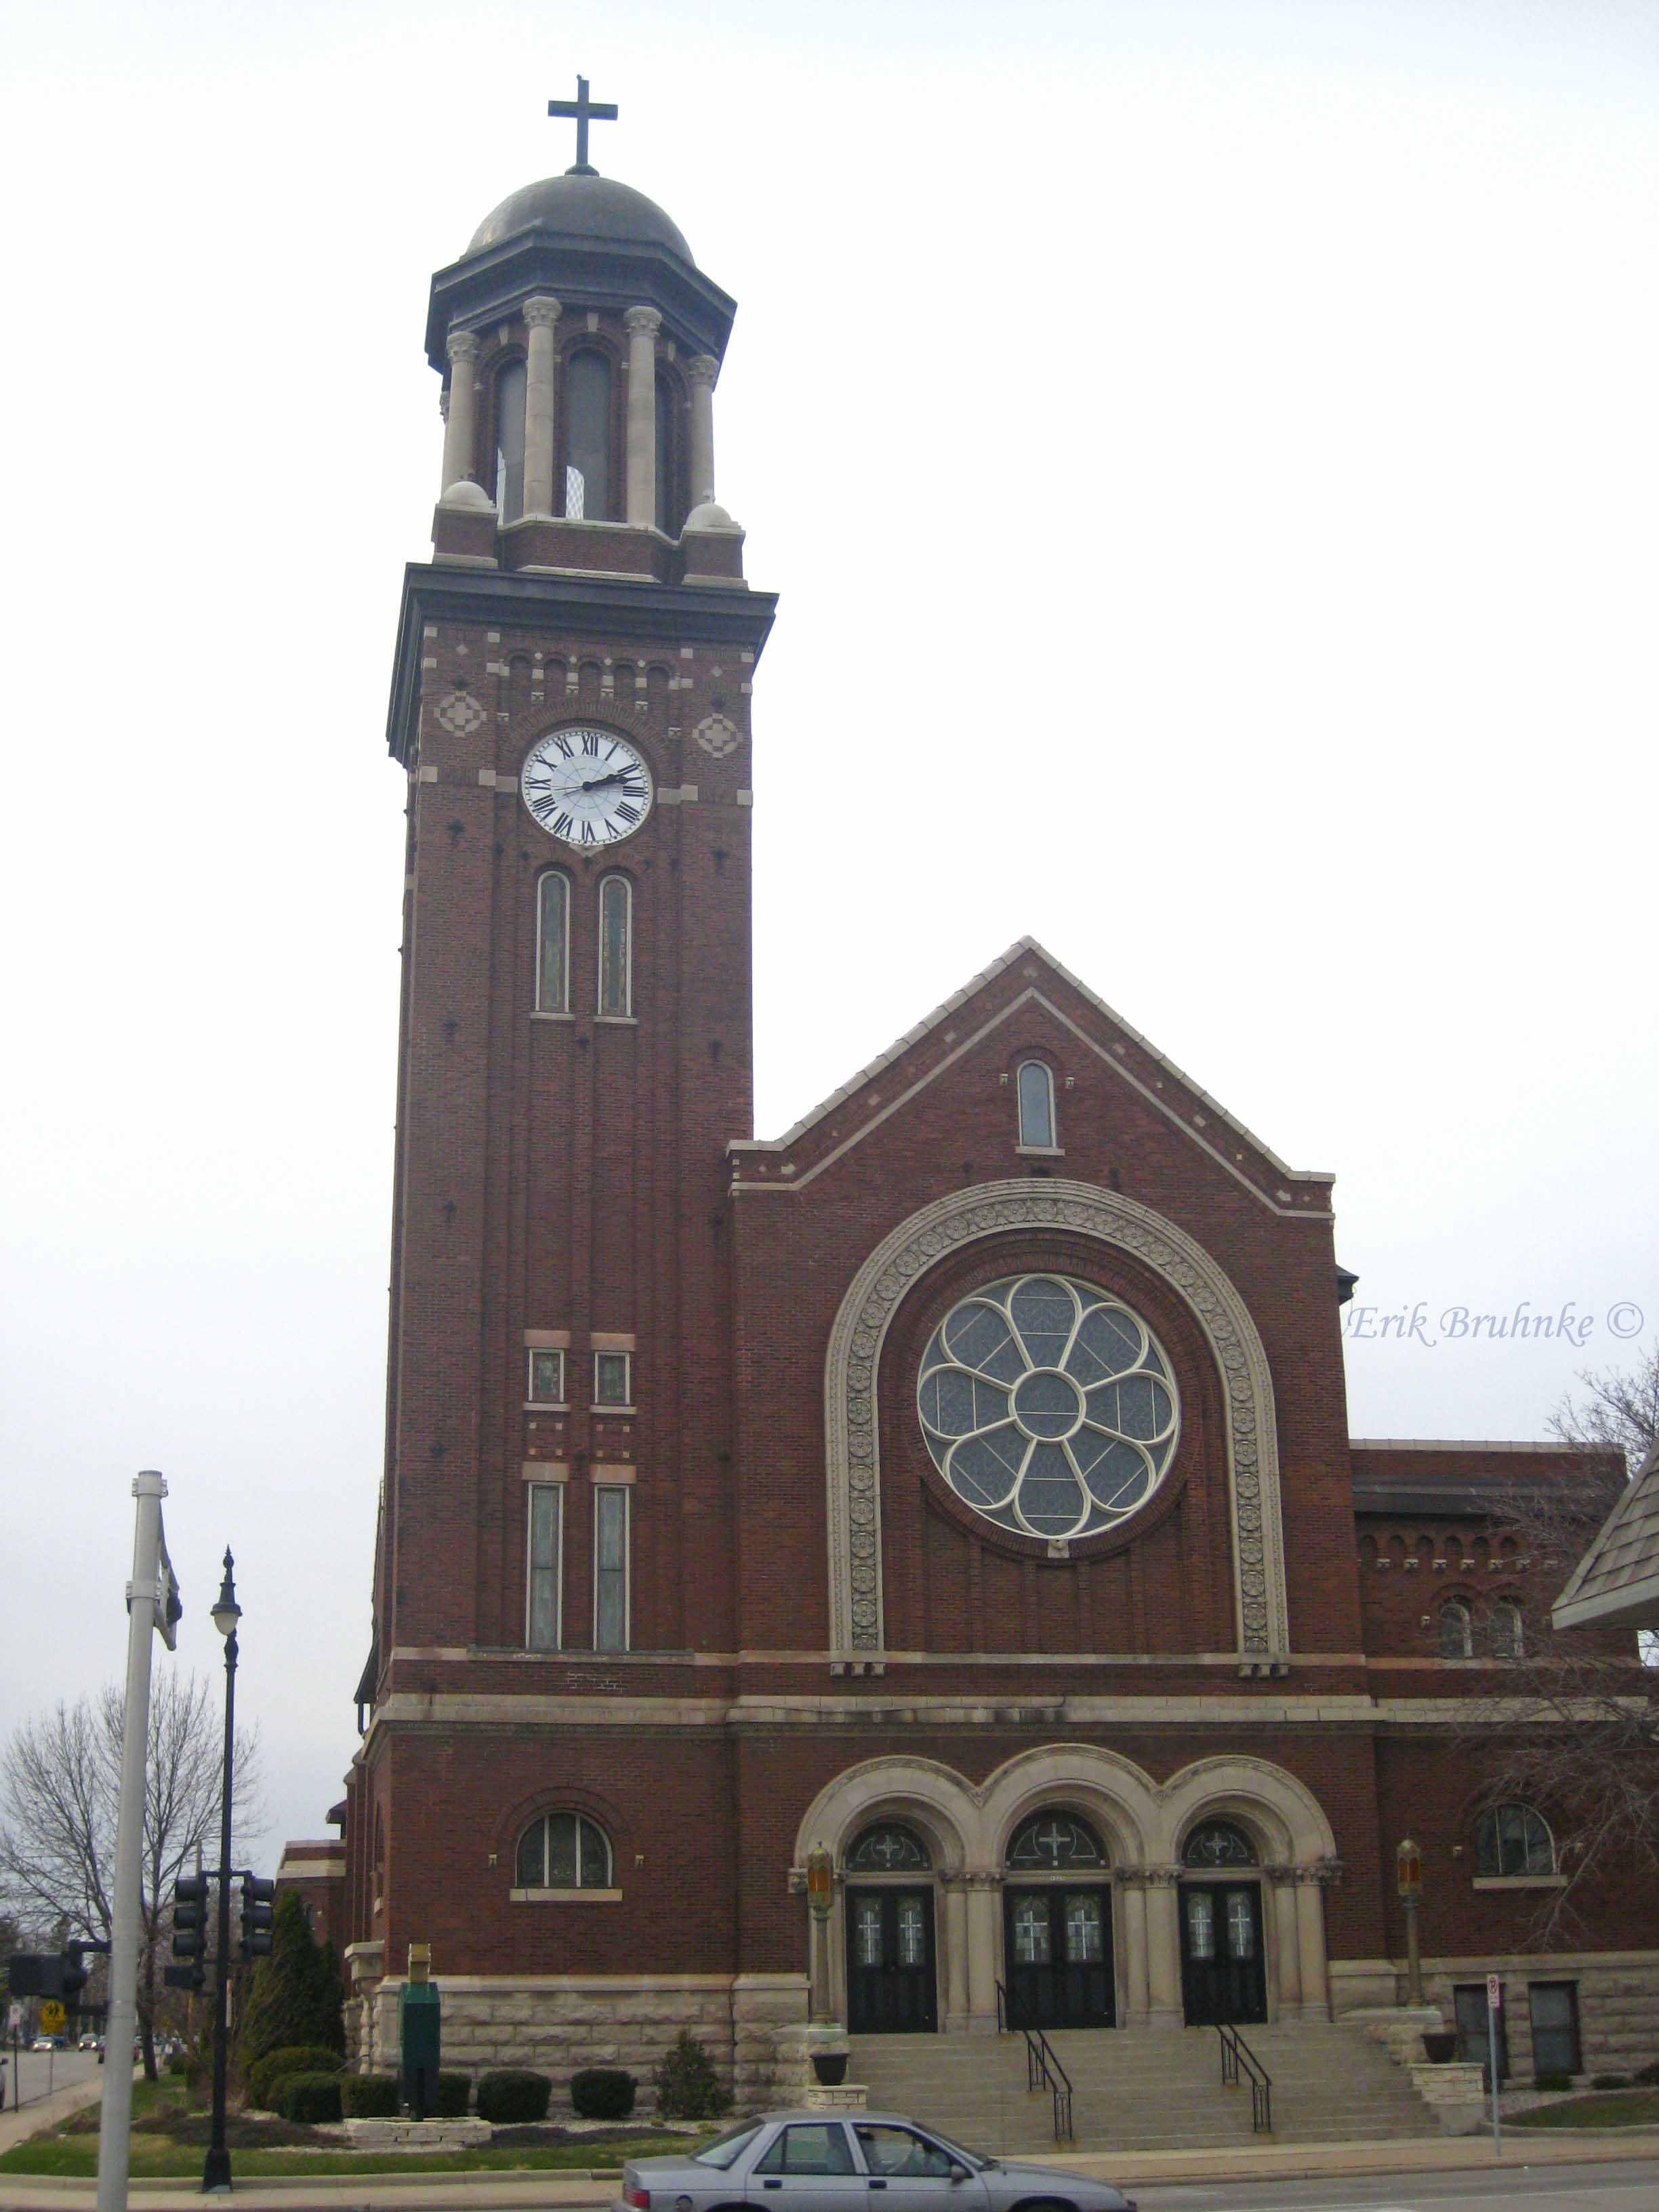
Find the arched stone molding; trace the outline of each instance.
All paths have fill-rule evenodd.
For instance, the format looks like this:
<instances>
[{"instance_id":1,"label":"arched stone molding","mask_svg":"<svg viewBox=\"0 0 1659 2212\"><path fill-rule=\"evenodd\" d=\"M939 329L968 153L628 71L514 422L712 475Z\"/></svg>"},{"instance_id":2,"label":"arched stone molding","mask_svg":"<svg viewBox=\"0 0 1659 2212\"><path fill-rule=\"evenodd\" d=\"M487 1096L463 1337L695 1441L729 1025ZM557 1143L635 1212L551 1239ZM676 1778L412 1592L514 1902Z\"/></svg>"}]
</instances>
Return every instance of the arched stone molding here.
<instances>
[{"instance_id":1,"label":"arched stone molding","mask_svg":"<svg viewBox=\"0 0 1659 2212\"><path fill-rule=\"evenodd\" d=\"M975 1841L984 1856L976 1862L988 1871L1001 1869L1013 1831L1028 1814L1049 1806L1078 1811L1097 1826L1114 1869L1142 1865L1163 1825L1158 1814L1158 1790L1146 1772L1127 1758L1100 1747L1081 1744L1044 1747L1018 1754L994 1771L981 1791Z\"/></svg>"},{"instance_id":2,"label":"arched stone molding","mask_svg":"<svg viewBox=\"0 0 1659 2212\"><path fill-rule=\"evenodd\" d=\"M825 1425L831 1664L860 1671L879 1662L885 1643L882 1598L878 1382L881 1352L890 1324L906 1295L930 1268L976 1241L1024 1229L1080 1234L1127 1252L1160 1275L1188 1306L1210 1346L1224 1388L1230 1472L1236 1614L1242 1658L1269 1666L1289 1651L1273 1393L1264 1347L1242 1296L1210 1255L1174 1224L1121 1194L1064 1179L993 1182L951 1194L915 1213L888 1235L861 1267L842 1300L830 1334L825 1374Z\"/></svg>"},{"instance_id":3,"label":"arched stone molding","mask_svg":"<svg viewBox=\"0 0 1659 2212\"><path fill-rule=\"evenodd\" d=\"M1335 1857L1335 1842L1328 1819L1312 1793L1296 1777L1273 1763L1242 1754L1204 1759L1181 1769L1160 1790L1164 1823L1159 1851L1172 1863L1178 1862L1188 1833L1200 1820L1211 1818L1232 1819L1253 1837L1264 1865L1278 1863L1307 1869Z\"/></svg>"},{"instance_id":4,"label":"arched stone molding","mask_svg":"<svg viewBox=\"0 0 1659 2212\"><path fill-rule=\"evenodd\" d=\"M804 1869L808 1853L819 1844L830 1851L839 1874L851 1844L862 1829L882 1817L902 1820L915 1827L927 1844L935 1871L959 1875L969 1863L969 1853L977 1829L976 1793L960 1774L940 1763L895 1755L872 1759L844 1771L818 1792L799 1826L793 1864Z\"/></svg>"}]
</instances>

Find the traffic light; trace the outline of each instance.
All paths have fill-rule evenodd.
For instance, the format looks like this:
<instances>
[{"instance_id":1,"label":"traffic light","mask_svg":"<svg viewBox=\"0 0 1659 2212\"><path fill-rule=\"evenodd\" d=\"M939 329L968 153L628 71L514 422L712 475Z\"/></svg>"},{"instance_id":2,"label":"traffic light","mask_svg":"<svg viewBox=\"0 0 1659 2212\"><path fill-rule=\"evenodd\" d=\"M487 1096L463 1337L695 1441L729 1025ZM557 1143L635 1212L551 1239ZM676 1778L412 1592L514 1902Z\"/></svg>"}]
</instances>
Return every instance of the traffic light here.
<instances>
[{"instance_id":1,"label":"traffic light","mask_svg":"<svg viewBox=\"0 0 1659 2212\"><path fill-rule=\"evenodd\" d=\"M89 1977L78 1945L71 1945L62 1960L61 1982L62 2000L67 2010L76 2013L80 2008L82 1993Z\"/></svg>"},{"instance_id":2,"label":"traffic light","mask_svg":"<svg viewBox=\"0 0 1659 2212\"><path fill-rule=\"evenodd\" d=\"M275 1881L246 1874L241 1875L240 1924L240 1953L245 1961L269 1955L271 1952Z\"/></svg>"},{"instance_id":3,"label":"traffic light","mask_svg":"<svg viewBox=\"0 0 1659 2212\"><path fill-rule=\"evenodd\" d=\"M204 1875L180 1876L175 1883L173 1917L172 1951L175 1959L199 1960L204 1954L208 1881Z\"/></svg>"}]
</instances>

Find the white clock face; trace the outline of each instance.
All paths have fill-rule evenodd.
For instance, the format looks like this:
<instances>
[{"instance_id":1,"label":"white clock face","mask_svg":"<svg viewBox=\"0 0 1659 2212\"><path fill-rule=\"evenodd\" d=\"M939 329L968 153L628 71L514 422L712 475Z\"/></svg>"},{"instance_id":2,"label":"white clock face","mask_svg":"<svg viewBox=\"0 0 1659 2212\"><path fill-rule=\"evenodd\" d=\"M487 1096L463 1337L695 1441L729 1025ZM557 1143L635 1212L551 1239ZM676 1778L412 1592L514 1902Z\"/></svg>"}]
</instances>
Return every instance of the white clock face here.
<instances>
[{"instance_id":1,"label":"white clock face","mask_svg":"<svg viewBox=\"0 0 1659 2212\"><path fill-rule=\"evenodd\" d=\"M521 775L521 795L530 813L550 835L576 848L610 846L628 836L645 821L653 803L651 775L641 756L624 740L601 728L577 726L554 731L538 741L526 757Z\"/></svg>"}]
</instances>

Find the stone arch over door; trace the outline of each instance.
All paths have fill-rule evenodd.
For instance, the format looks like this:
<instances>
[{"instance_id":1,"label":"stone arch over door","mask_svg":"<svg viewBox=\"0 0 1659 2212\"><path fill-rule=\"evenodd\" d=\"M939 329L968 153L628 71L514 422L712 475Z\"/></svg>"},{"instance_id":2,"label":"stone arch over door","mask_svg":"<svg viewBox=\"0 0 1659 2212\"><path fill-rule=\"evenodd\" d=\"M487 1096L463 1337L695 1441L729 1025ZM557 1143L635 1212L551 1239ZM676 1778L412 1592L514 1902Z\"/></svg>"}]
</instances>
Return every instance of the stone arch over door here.
<instances>
[{"instance_id":1,"label":"stone arch over door","mask_svg":"<svg viewBox=\"0 0 1659 2212\"><path fill-rule=\"evenodd\" d=\"M890 1324L907 1293L933 1266L975 1241L1024 1229L1060 1230L1093 1238L1130 1254L1166 1280L1190 1310L1209 1345L1223 1388L1230 1482L1235 1608L1241 1656L1267 1668L1289 1651L1273 1393L1265 1349L1242 1296L1210 1255L1172 1224L1130 1198L1078 1182L998 1181L955 1193L920 1211L890 1233L861 1267L841 1304L830 1334L824 1377L830 1656L836 1668L860 1671L880 1662L885 1644L882 1597L880 1476L877 1392L881 1352Z\"/></svg>"}]
</instances>

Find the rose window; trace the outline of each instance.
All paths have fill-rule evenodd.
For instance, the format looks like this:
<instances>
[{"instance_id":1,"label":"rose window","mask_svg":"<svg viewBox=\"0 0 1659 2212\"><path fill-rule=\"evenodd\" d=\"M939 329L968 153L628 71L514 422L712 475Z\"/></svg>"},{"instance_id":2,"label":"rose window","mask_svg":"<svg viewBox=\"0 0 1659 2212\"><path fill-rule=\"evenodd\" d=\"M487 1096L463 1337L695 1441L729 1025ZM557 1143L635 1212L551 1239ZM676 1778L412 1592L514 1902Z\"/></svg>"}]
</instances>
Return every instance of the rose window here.
<instances>
[{"instance_id":1,"label":"rose window","mask_svg":"<svg viewBox=\"0 0 1659 2212\"><path fill-rule=\"evenodd\" d=\"M1015 1532L1049 1539L1079 1537L1109 1530L1146 1500L1168 1470L1178 1439L1178 1407L1169 1358L1143 1322L1123 1304L1083 1283L1054 1276L1020 1275L996 1281L957 1303L935 1332L922 1358L918 1398L924 1437L935 1465L955 1493L982 1517Z\"/></svg>"}]
</instances>

